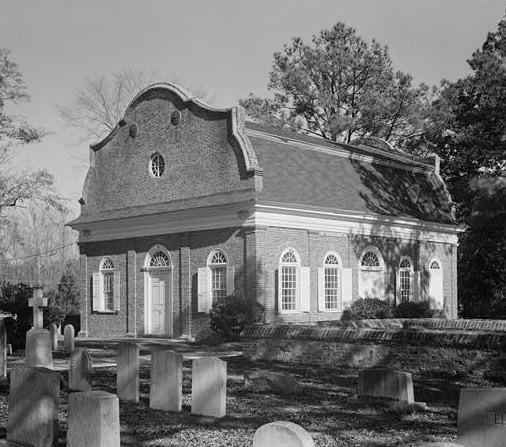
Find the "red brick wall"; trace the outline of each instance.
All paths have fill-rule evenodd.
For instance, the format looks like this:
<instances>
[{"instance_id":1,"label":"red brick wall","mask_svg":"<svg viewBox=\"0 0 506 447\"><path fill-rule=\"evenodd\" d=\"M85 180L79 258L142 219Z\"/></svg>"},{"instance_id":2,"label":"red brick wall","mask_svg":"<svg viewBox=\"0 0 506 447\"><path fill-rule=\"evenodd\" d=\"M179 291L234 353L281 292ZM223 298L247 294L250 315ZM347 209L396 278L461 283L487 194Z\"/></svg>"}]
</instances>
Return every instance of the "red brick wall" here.
<instances>
[{"instance_id":1,"label":"red brick wall","mask_svg":"<svg viewBox=\"0 0 506 447\"><path fill-rule=\"evenodd\" d=\"M155 89L127 112L125 119L126 123L111 140L94 153L94 168L90 169L86 183L83 212L114 209L157 203L188 198L206 196L210 194L244 190L254 187L254 179L245 175L242 153L230 137L230 125L225 116L230 114L203 111L193 106L183 105L175 95L165 89ZM147 169L150 156L156 152L162 154L165 160L165 170L161 178L154 178ZM171 125L171 114L179 108L182 115L179 125ZM130 137L129 128L132 123L139 127L136 137Z\"/></svg>"},{"instance_id":2,"label":"red brick wall","mask_svg":"<svg viewBox=\"0 0 506 447\"><path fill-rule=\"evenodd\" d=\"M259 326L248 328L241 334L243 353L247 359L304 364L335 365L368 368L382 366L415 373L422 371L446 371L455 373L497 376L504 377L506 359L503 353L503 347L506 340L506 321L498 322L486 322L485 326L478 322L474 326L475 332L463 331L468 325L451 325L455 321L433 320L432 324L421 324L438 330L424 330L411 328L409 323L406 328L371 329L360 327L348 329L338 327L324 328L297 326ZM490 332L484 330L488 326ZM502 332L493 332L494 329Z\"/></svg>"}]
</instances>

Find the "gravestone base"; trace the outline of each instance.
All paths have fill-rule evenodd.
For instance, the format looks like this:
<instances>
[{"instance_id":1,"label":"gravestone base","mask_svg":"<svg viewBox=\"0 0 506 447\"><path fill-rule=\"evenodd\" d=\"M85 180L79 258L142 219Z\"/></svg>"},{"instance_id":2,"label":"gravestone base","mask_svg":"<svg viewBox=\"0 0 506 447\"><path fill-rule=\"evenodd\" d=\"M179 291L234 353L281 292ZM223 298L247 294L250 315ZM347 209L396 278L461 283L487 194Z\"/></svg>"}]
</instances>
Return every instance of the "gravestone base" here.
<instances>
[{"instance_id":1,"label":"gravestone base","mask_svg":"<svg viewBox=\"0 0 506 447\"><path fill-rule=\"evenodd\" d=\"M32 328L26 333L26 347L25 356L26 366L33 367L41 367L53 369L52 350L50 333L49 330Z\"/></svg>"}]
</instances>

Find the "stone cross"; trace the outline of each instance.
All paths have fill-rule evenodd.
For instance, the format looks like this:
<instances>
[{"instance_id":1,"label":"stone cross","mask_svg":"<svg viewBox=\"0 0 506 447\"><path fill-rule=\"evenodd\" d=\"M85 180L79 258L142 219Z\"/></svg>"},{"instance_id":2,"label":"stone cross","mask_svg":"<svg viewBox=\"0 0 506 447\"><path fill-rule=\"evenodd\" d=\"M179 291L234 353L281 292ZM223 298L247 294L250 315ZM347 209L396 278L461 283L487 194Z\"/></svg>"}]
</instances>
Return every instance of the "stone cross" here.
<instances>
[{"instance_id":1,"label":"stone cross","mask_svg":"<svg viewBox=\"0 0 506 447\"><path fill-rule=\"evenodd\" d=\"M43 292L41 287L35 287L33 291L33 297L28 300L28 305L33 308L33 327L36 329L43 329L43 307L47 307L48 303L48 299L43 297Z\"/></svg>"}]
</instances>

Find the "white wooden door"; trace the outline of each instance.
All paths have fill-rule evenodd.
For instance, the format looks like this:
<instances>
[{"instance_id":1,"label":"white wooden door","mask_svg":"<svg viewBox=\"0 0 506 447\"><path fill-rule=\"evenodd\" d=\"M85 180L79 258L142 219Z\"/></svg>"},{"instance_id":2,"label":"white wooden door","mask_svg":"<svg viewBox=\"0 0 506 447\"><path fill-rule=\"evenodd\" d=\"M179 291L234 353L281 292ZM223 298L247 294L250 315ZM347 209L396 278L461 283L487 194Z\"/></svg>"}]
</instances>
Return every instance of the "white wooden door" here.
<instances>
[{"instance_id":1,"label":"white wooden door","mask_svg":"<svg viewBox=\"0 0 506 447\"><path fill-rule=\"evenodd\" d=\"M163 272L152 271L150 274L150 290L149 329L149 333L153 335L167 335L167 320L166 315L167 313L169 296L168 275Z\"/></svg>"}]
</instances>

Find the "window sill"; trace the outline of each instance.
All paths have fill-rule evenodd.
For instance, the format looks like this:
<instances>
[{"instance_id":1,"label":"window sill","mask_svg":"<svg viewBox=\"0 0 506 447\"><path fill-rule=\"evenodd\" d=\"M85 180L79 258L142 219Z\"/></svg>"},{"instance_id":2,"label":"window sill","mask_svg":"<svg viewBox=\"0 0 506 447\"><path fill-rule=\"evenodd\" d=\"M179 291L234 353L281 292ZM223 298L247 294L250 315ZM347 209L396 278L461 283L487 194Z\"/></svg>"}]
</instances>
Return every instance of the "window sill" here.
<instances>
[{"instance_id":1,"label":"window sill","mask_svg":"<svg viewBox=\"0 0 506 447\"><path fill-rule=\"evenodd\" d=\"M118 315L119 311L109 310L100 310L98 311L92 311L92 314L99 315Z\"/></svg>"},{"instance_id":2,"label":"window sill","mask_svg":"<svg viewBox=\"0 0 506 447\"><path fill-rule=\"evenodd\" d=\"M323 309L318 311L320 313L337 313L342 312L342 309Z\"/></svg>"}]
</instances>

